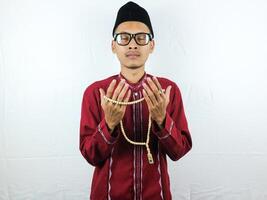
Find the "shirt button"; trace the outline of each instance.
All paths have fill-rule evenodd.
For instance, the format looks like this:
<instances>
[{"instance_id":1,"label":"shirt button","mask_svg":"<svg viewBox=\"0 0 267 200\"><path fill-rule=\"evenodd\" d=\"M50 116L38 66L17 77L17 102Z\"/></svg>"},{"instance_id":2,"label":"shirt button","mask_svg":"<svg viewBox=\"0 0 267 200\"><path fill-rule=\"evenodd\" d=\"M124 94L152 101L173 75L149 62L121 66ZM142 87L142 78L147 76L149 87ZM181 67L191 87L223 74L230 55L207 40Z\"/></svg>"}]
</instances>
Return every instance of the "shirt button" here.
<instances>
[{"instance_id":1,"label":"shirt button","mask_svg":"<svg viewBox=\"0 0 267 200\"><path fill-rule=\"evenodd\" d=\"M138 96L138 93L137 92L133 93L136 95L134 96Z\"/></svg>"}]
</instances>

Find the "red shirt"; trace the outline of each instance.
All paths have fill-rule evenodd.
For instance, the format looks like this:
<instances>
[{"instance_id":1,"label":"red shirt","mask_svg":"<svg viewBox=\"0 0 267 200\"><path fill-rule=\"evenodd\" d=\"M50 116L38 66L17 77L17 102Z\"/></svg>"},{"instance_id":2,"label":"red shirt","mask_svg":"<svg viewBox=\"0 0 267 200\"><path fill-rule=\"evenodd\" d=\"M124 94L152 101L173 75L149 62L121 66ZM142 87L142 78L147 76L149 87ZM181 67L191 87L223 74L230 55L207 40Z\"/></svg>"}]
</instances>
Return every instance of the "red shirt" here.
<instances>
[{"instance_id":1,"label":"red shirt","mask_svg":"<svg viewBox=\"0 0 267 200\"><path fill-rule=\"evenodd\" d=\"M146 147L133 145L126 141L121 132L119 124L118 124L111 135L108 130L101 105L99 87L106 91L112 80L116 78L118 84L121 78L124 78L129 85L132 92L129 102L143 97L142 92L143 87L141 83L145 82L147 77L153 77L145 72L142 78L136 83L131 83L126 80L121 73L93 83L87 87L84 93L82 102L80 126L80 150L83 156L91 165L95 166L91 187L90 200L172 200L170 185L166 155L175 162L185 155L192 147L192 143L183 106L182 97L178 86L173 82L165 78L157 77L163 89L171 85L170 101L167 107L164 127L160 130L156 123L152 121L149 147L154 160L154 164L148 164ZM147 137L148 119L149 114L146 100L139 103L127 106L123 120L124 129L128 137L132 140L138 142L145 142Z\"/></svg>"}]
</instances>

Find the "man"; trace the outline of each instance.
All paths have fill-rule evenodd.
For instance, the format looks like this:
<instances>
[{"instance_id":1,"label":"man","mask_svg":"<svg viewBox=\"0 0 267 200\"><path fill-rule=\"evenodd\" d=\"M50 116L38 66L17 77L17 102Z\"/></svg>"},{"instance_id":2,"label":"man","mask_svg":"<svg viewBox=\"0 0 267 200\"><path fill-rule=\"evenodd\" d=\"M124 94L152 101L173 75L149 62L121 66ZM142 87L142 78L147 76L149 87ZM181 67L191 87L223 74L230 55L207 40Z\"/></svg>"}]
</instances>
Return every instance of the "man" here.
<instances>
[{"instance_id":1,"label":"man","mask_svg":"<svg viewBox=\"0 0 267 200\"><path fill-rule=\"evenodd\" d=\"M129 2L119 9L113 31L112 51L117 55L121 69L120 73L93 83L86 88L83 96L80 126L80 151L86 160L95 167L91 188L90 199L95 200L158 200L162 199L167 200L172 199L168 172L166 155L174 161L178 160L191 149L192 143L183 106L182 98L179 88L174 82L162 77L155 77L145 72L145 63L149 55L154 50L154 35L149 16L146 10L135 3Z\"/></svg>"}]
</instances>

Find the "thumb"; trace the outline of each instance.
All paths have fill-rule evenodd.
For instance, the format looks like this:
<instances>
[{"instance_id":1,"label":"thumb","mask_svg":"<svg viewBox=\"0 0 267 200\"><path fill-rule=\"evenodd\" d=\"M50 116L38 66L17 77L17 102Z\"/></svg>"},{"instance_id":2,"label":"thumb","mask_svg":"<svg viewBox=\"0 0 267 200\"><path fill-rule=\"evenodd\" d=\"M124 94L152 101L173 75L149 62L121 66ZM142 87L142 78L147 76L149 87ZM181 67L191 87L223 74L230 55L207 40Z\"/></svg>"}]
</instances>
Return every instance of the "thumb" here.
<instances>
[{"instance_id":1,"label":"thumb","mask_svg":"<svg viewBox=\"0 0 267 200\"><path fill-rule=\"evenodd\" d=\"M172 87L173 86L169 85L166 90L166 104L168 105L170 98L170 92Z\"/></svg>"}]
</instances>

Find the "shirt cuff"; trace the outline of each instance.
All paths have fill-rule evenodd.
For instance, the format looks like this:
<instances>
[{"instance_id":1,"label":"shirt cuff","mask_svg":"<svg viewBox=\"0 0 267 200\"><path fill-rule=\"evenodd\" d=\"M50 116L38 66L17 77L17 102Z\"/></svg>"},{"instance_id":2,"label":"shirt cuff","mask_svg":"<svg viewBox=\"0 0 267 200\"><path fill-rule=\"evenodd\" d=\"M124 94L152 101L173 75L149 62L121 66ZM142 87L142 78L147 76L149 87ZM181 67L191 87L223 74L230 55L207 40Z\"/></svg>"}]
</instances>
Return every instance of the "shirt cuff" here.
<instances>
[{"instance_id":1,"label":"shirt cuff","mask_svg":"<svg viewBox=\"0 0 267 200\"><path fill-rule=\"evenodd\" d=\"M109 132L108 129L105 119L101 119L103 120L99 123L98 127L98 131L101 135L104 140L107 144L114 144L117 140L119 136L119 134L114 134ZM112 131L114 132L115 131L117 131L116 128Z\"/></svg>"},{"instance_id":2,"label":"shirt cuff","mask_svg":"<svg viewBox=\"0 0 267 200\"><path fill-rule=\"evenodd\" d=\"M154 120L152 123L152 128L151 126L152 131L158 138L159 140L164 139L170 136L171 134L171 133L174 123L173 119L171 118L168 112L166 112L165 124L164 122L163 127L161 130L160 128Z\"/></svg>"}]
</instances>

